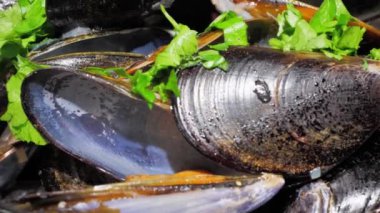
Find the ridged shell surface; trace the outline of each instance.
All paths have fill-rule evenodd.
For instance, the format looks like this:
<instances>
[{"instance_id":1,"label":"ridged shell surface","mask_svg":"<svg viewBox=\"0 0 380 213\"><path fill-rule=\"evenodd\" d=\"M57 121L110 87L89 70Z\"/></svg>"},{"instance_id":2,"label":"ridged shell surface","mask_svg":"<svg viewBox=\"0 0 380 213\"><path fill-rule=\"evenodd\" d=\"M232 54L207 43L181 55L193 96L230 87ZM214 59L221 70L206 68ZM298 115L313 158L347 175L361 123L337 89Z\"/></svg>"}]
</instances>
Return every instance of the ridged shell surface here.
<instances>
[{"instance_id":1,"label":"ridged shell surface","mask_svg":"<svg viewBox=\"0 0 380 213\"><path fill-rule=\"evenodd\" d=\"M176 100L174 109L179 127L189 142L204 154L221 163L248 172L262 171L279 172L293 177L325 172L355 151L371 134L378 126L379 113L378 112L380 76L375 72L380 69L377 63L371 61L367 72L363 70L361 58L347 58L341 61L329 59L319 54L305 55L307 54L284 53L266 48L250 47L230 49L225 55L230 67L226 73L218 69L210 70L200 67L191 68L180 73L179 86L182 93Z\"/></svg>"}]
</instances>

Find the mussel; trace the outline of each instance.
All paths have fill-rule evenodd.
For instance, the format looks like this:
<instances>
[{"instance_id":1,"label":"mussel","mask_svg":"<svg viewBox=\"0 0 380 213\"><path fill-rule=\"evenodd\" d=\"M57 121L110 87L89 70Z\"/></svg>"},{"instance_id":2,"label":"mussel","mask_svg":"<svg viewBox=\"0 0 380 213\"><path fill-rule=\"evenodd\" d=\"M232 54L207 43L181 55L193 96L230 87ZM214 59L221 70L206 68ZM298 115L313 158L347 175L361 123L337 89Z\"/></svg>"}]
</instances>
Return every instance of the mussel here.
<instances>
[{"instance_id":1,"label":"mussel","mask_svg":"<svg viewBox=\"0 0 380 213\"><path fill-rule=\"evenodd\" d=\"M265 171L283 174L289 177L305 177L318 178L355 152L378 127L379 112L375 109L380 100L378 94L380 83L378 62L369 61L368 71L362 68L362 58L348 57L339 62L319 54L285 53L255 46L247 48L233 48L224 54L231 66L227 73L217 69L208 71L198 66L184 71L179 75L182 97L172 99L173 106L157 102L151 112L144 102L130 93L130 84L125 80L101 77L83 73L80 69L89 66L118 66L127 67L143 58L163 43L146 43L148 35L154 40L156 33L148 29L129 30L125 44L112 46L107 44L105 49L99 49L98 45L105 42L102 36L83 36L79 40L73 39L54 45L31 57L36 61L59 67L36 71L24 81L22 92L23 106L30 119L49 141L70 154L121 180L132 174L170 174L187 169L202 169L221 174L238 174L216 163L245 172L254 173ZM180 211L184 210L197 212L210 211L246 212L254 209L277 193L284 183L280 176L272 175L228 177L216 176L217 182L192 182L198 175L191 173L189 179L181 177L187 184L174 182L167 184L171 177L161 176L146 181L145 177L128 178L128 183L99 186L83 191L45 193L21 199L28 205L4 206L10 210L33 211L44 210L61 211L109 211L117 209L121 211ZM122 40L121 33L110 33L111 41ZM209 160L195 151L194 147L214 161ZM204 181L215 178L207 175L199 178ZM134 45L142 38L142 44Z\"/></svg>"},{"instance_id":2,"label":"mussel","mask_svg":"<svg viewBox=\"0 0 380 213\"><path fill-rule=\"evenodd\" d=\"M74 191L45 193L19 198L22 204L17 206L9 207L11 211L43 211L54 212L58 211L83 212L109 212L113 211L122 212L233 212L248 212L253 210L273 197L284 184L284 180L279 176L268 174L257 176L218 176L212 175L202 172L183 172L175 175L139 176L131 177L124 183L97 186L87 189L79 191Z\"/></svg>"},{"instance_id":3,"label":"mussel","mask_svg":"<svg viewBox=\"0 0 380 213\"><path fill-rule=\"evenodd\" d=\"M58 147L86 162L109 173L120 180L131 174L170 174L187 169L202 169L214 172L226 173L227 170L206 159L191 147L179 133L168 105L158 104L150 111L145 102L135 97L130 93L128 84L120 80L104 79L87 74L66 69L51 68L51 69L36 71L24 81L22 97L24 108L31 121L36 124L37 129L51 142Z\"/></svg>"},{"instance_id":4,"label":"mussel","mask_svg":"<svg viewBox=\"0 0 380 213\"><path fill-rule=\"evenodd\" d=\"M247 172L267 171L280 173L296 177L312 175L318 177L340 162L358 149L374 130L379 126L377 122L379 114L376 106L380 100L377 96L379 62L369 61L369 71L365 71L360 58L351 57L339 62L318 54L285 53L265 48L252 47L231 49L224 55L231 64L228 73L217 70L210 71L197 67L181 72L179 85L183 95L174 102L174 110L179 128L189 142L208 157L227 166ZM170 173L191 167L196 168L203 164L194 160L195 153L186 144L179 132L167 105L159 104L150 112L144 103L130 94L128 83L122 80L102 79L87 74L60 69L39 70L25 80L22 97L25 110L30 118L47 138L58 146L84 160L95 162L96 166L108 171L118 178L135 173Z\"/></svg>"},{"instance_id":5,"label":"mussel","mask_svg":"<svg viewBox=\"0 0 380 213\"><path fill-rule=\"evenodd\" d=\"M152 28L137 28L128 30L109 32L101 32L82 35L70 38L40 47L40 48L32 52L29 57L33 60L37 62L41 61L42 63L51 57L56 57L68 54L87 52L96 53L98 54L106 52L113 53L117 52L122 54L129 53L139 54L145 56L150 54L163 45L167 44L172 38L170 31Z\"/></svg>"},{"instance_id":6,"label":"mussel","mask_svg":"<svg viewBox=\"0 0 380 213\"><path fill-rule=\"evenodd\" d=\"M380 156L380 134L377 130L374 135L370 140L358 153L351 157L348 161L321 180L315 182L302 187L299 191L296 201L288 208L287 212L378 212L380 209L380 185L379 181L380 169L380 164L379 160Z\"/></svg>"},{"instance_id":7,"label":"mussel","mask_svg":"<svg viewBox=\"0 0 380 213\"><path fill-rule=\"evenodd\" d=\"M198 66L181 72L179 78L179 84L182 94L174 103L175 116L180 130L188 141L206 156L227 166L247 172L264 171L281 173L290 176L310 176L317 178L357 150L379 126L378 93L380 85L380 62L370 61L369 70L364 70L361 58L349 57L341 61L337 61L316 53L286 53L266 48L251 47L247 48L233 48L226 52L225 56L231 66L227 72L216 69L211 71Z\"/></svg>"},{"instance_id":8,"label":"mussel","mask_svg":"<svg viewBox=\"0 0 380 213\"><path fill-rule=\"evenodd\" d=\"M178 131L171 114L169 105L159 104L152 111L148 110L144 102L133 96L129 91L130 87L127 82L120 80L103 79L79 72L82 67L95 66L107 67L106 64L121 67L127 67L137 61L144 59L139 53L109 52L120 43L128 48L121 49L135 52L144 48L136 48L137 44L150 47L149 36L140 38L143 42L135 42L132 38L144 32L157 31L146 29L142 30L129 30L123 35L126 40L114 39L120 37L119 33L101 37L83 36L49 46L43 51L32 54L33 60L43 64L65 67L65 69L51 69L46 72L38 71L30 77L31 81L26 80L24 102L26 111L37 124L37 128L52 142L67 152L86 162L96 165L122 180L126 175L144 172L149 173L171 173L180 171L184 169L207 169L218 172L221 168L195 152L192 147L188 145ZM275 33L277 27L273 21L263 20L256 20L249 23L249 30L254 32L250 38L253 43L264 40ZM60 116L71 112L64 112L69 105L76 105L90 115L87 119ZM106 145L109 138L93 137L95 125L99 127L99 132L103 128L108 128L114 141L111 146ZM114 162L103 159L98 152L104 153L112 152L107 156L114 156L123 166L117 166ZM97 153L88 148L89 144L80 135L86 136L93 143L99 144ZM129 169L125 161L140 162L142 170ZM58 128L62 124L71 128ZM119 145L126 148L117 151ZM96 116L95 120L91 121L91 116ZM155 130L155 128L166 127L161 130ZM145 55L150 52L144 50ZM104 160L109 163L100 163ZM176 156L179 151L181 156ZM52 103L46 103L49 99ZM58 106L51 108L46 106ZM144 154L132 154L135 152ZM102 123L105 118L106 123ZM80 129L75 129L79 125ZM126 147L130 147L128 151Z\"/></svg>"},{"instance_id":9,"label":"mussel","mask_svg":"<svg viewBox=\"0 0 380 213\"><path fill-rule=\"evenodd\" d=\"M38 60L39 63L46 65L57 67L64 67L78 69L85 69L89 67L109 68L122 67L127 68L140 61L144 61L145 57L144 55L132 53L114 52L79 52L77 53L72 53L55 56L44 59Z\"/></svg>"}]
</instances>

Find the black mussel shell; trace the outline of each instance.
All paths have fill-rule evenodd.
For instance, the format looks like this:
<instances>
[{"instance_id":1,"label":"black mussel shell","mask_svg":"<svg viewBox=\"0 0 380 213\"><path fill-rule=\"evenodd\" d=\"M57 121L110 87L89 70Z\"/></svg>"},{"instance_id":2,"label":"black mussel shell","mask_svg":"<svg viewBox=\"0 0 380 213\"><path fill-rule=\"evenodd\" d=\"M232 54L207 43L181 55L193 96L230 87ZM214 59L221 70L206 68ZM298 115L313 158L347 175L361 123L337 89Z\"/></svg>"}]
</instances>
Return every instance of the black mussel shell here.
<instances>
[{"instance_id":1,"label":"black mussel shell","mask_svg":"<svg viewBox=\"0 0 380 213\"><path fill-rule=\"evenodd\" d=\"M66 54L88 52L96 52L100 53L105 52L116 52L140 54L145 56L150 54L160 47L169 43L172 38L171 32L165 30L154 28L137 28L128 30L111 32L101 32L69 38L41 48L31 53L30 58L36 62L50 58Z\"/></svg>"},{"instance_id":2,"label":"black mussel shell","mask_svg":"<svg viewBox=\"0 0 380 213\"><path fill-rule=\"evenodd\" d=\"M86 0L74 1L76 0L55 1L57 0L46 0L46 10L48 21L57 27L66 29L78 26L101 27L105 28L114 27L124 27L139 26L143 25L143 17L145 17L154 11L159 9L160 0L106 0L102 1ZM172 1L165 1L168 8L174 0Z\"/></svg>"},{"instance_id":3,"label":"black mussel shell","mask_svg":"<svg viewBox=\"0 0 380 213\"><path fill-rule=\"evenodd\" d=\"M202 156L187 143L177 129L168 105L156 104L151 111L145 102L131 95L125 82L117 80L107 80L84 73L53 68L51 69L37 71L25 79L22 89L22 100L25 111L29 118L46 139L62 150L120 179L132 174L169 174L187 169L203 169L220 173L224 173L228 171Z\"/></svg>"},{"instance_id":4,"label":"black mussel shell","mask_svg":"<svg viewBox=\"0 0 380 213\"><path fill-rule=\"evenodd\" d=\"M377 212L380 208L380 184L379 180L380 172L380 132L376 131L374 135L370 139L358 152L346 161L341 166L334 170L321 180L314 182L303 187L299 191L295 202L287 208L287 212L369 212Z\"/></svg>"},{"instance_id":5,"label":"black mussel shell","mask_svg":"<svg viewBox=\"0 0 380 213\"><path fill-rule=\"evenodd\" d=\"M213 175L202 172L187 171L172 175L145 175L129 177L126 182L113 184L96 186L82 190L65 191L61 191L49 193L40 193L33 195L20 197L17 203L7 205L6 208L14 211L29 212L34 211L41 212L115 212L158 212L229 212L242 213L252 211L271 199L281 188L284 184L284 179L280 176L269 174L264 174L252 176L227 176Z\"/></svg>"},{"instance_id":6,"label":"black mussel shell","mask_svg":"<svg viewBox=\"0 0 380 213\"><path fill-rule=\"evenodd\" d=\"M65 54L40 60L39 59L39 63L55 67L62 67L76 69L84 69L89 67L106 68L127 68L133 65L138 62L144 61L147 58L143 55L130 53L116 52L81 52L75 53Z\"/></svg>"},{"instance_id":7,"label":"black mussel shell","mask_svg":"<svg viewBox=\"0 0 380 213\"><path fill-rule=\"evenodd\" d=\"M361 58L347 58L341 61L330 59L320 54L287 53L265 48L250 47L246 48L234 48L226 52L225 56L230 66L227 72L218 69L208 70L202 67L194 67L181 72L179 78L180 97L176 99L174 110L179 128L189 142L206 156L231 167L247 172L265 171L281 173L293 177L310 176L316 178L356 151L379 126L380 111L378 111L380 79L380 66L378 62L370 61L369 71L364 70Z\"/></svg>"}]
</instances>

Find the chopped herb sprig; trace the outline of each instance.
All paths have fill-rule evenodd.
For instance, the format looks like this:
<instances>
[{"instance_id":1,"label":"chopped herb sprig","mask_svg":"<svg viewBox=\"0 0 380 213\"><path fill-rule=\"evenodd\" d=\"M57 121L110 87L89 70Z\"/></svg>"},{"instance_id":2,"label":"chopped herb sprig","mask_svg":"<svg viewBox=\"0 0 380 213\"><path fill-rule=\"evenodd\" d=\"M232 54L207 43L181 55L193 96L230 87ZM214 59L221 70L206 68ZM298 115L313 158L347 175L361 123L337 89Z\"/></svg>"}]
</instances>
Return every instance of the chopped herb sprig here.
<instances>
[{"instance_id":1,"label":"chopped herb sprig","mask_svg":"<svg viewBox=\"0 0 380 213\"><path fill-rule=\"evenodd\" d=\"M14 63L17 69L17 73L10 78L6 84L6 88L8 93L8 107L6 112L1 118L2 121L6 121L11 131L18 140L26 142L32 142L38 145L45 145L46 141L34 127L27 117L23 109L21 101L21 89L22 83L26 76L38 69L44 68L44 66L38 65L31 62L28 59L21 56L17 56L17 61Z\"/></svg>"},{"instance_id":2,"label":"chopped herb sprig","mask_svg":"<svg viewBox=\"0 0 380 213\"><path fill-rule=\"evenodd\" d=\"M5 73L10 68L6 64L13 64L17 71L17 73L11 76L6 85L8 100L7 110L0 119L7 122L11 131L18 140L26 142L32 142L39 145L43 145L47 143L28 119L22 107L21 100L21 86L25 77L33 71L42 67L31 62L25 57L31 47L38 39L47 35L44 30L46 20L45 7L45 0L19 0L16 4L6 10L0 12L0 67L7 70L0 70Z\"/></svg>"},{"instance_id":3,"label":"chopped herb sprig","mask_svg":"<svg viewBox=\"0 0 380 213\"><path fill-rule=\"evenodd\" d=\"M369 56L369 58L376 60L380 60L380 48L377 49L375 48L371 50Z\"/></svg>"},{"instance_id":4,"label":"chopped herb sprig","mask_svg":"<svg viewBox=\"0 0 380 213\"><path fill-rule=\"evenodd\" d=\"M176 22L161 5L161 10L174 29L175 35L173 39L163 51L157 55L156 59L153 65L147 71L138 70L132 75L126 75L130 81L132 86L132 92L141 97L145 100L150 108L159 96L160 100L164 102L168 101L170 95L180 96L180 91L178 87L178 82L177 75L180 70L200 64L208 69L219 68L225 71L228 69L228 64L224 57L220 54L220 51L225 51L231 46L244 46L248 45L247 32L247 25L241 17L232 12L227 12L222 14L209 25L205 32L217 29L224 31L224 43L209 46L210 49L206 50L198 51L198 41L197 39L198 33L187 26ZM90 72L103 75L109 76L116 71L111 69L91 68Z\"/></svg>"},{"instance_id":5,"label":"chopped herb sprig","mask_svg":"<svg viewBox=\"0 0 380 213\"><path fill-rule=\"evenodd\" d=\"M356 26L348 26L349 23L353 18L346 8L341 0L324 0L320 8L309 22L302 18L302 14L292 5L288 5L286 10L276 18L279 25L279 29L277 37L270 40L269 43L273 48L280 49L284 51L289 51L293 50L298 51L316 51L323 52L326 56L340 60L343 56L352 55L356 55L360 43L362 40L366 29Z\"/></svg>"}]
</instances>

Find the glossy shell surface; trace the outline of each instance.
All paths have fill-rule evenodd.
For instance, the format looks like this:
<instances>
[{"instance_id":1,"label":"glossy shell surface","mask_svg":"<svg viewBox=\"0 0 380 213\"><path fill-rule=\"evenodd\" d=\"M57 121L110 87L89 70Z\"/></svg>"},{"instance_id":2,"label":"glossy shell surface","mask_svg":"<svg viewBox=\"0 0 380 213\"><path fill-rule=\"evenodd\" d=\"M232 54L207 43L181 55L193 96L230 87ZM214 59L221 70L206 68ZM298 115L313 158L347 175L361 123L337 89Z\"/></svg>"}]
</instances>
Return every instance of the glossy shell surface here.
<instances>
[{"instance_id":1,"label":"glossy shell surface","mask_svg":"<svg viewBox=\"0 0 380 213\"><path fill-rule=\"evenodd\" d=\"M104 79L84 73L56 68L36 71L24 81L22 91L23 105L28 116L42 134L53 144L68 153L110 174L119 179L124 179L127 175L136 174L170 174L188 169L202 169L224 174L230 171L205 158L188 144L178 130L168 105L157 105L150 111L146 103L130 94L127 84L120 82Z\"/></svg>"},{"instance_id":2,"label":"glossy shell surface","mask_svg":"<svg viewBox=\"0 0 380 213\"><path fill-rule=\"evenodd\" d=\"M207 174L200 172L183 172L173 175L156 175L150 176L146 175L130 177L125 183L102 185L79 191L43 193L22 200L29 201L31 205L26 203L18 208L23 211L45 211L49 212L53 211L94 212L109 212L113 211L122 212L173 212L192 212L196 213L217 212L234 212L238 213L249 212L257 208L270 199L281 189L284 184L284 179L280 176L269 174L265 174L254 176L219 176Z\"/></svg>"},{"instance_id":3,"label":"glossy shell surface","mask_svg":"<svg viewBox=\"0 0 380 213\"><path fill-rule=\"evenodd\" d=\"M249 172L262 171L278 172L291 176L305 176L323 173L357 150L378 127L379 111L377 107L380 101L379 90L380 85L379 64L375 62L370 62L369 71L363 71L361 58L348 58L340 62L330 59L318 54L313 55L285 53L265 48L250 47L232 49L225 54L230 66L227 73L217 69L209 71L201 67L191 68L180 73L179 86L182 92L180 97L176 99L174 110L179 128L190 143L205 155L228 166Z\"/></svg>"},{"instance_id":4,"label":"glossy shell surface","mask_svg":"<svg viewBox=\"0 0 380 213\"><path fill-rule=\"evenodd\" d=\"M336 169L320 180L305 186L300 189L296 200L293 204L289 206L287 212L373 212L377 212L380 208L380 185L379 181L380 171L380 132L376 131L369 141L353 156L349 159L340 167Z\"/></svg>"}]
</instances>

